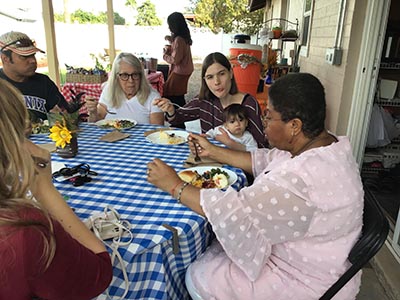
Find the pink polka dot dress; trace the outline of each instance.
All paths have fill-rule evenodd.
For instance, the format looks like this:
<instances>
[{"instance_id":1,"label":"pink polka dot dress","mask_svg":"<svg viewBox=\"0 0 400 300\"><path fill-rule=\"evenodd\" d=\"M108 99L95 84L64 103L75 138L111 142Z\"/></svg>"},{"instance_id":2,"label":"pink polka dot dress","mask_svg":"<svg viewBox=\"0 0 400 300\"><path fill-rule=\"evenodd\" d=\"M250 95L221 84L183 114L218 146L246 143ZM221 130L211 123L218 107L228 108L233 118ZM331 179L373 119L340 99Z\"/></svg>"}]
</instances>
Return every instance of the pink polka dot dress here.
<instances>
[{"instance_id":1,"label":"pink polka dot dress","mask_svg":"<svg viewBox=\"0 0 400 300\"><path fill-rule=\"evenodd\" d=\"M307 300L318 299L350 265L346 257L360 235L362 226L363 198L364 194L357 165L353 157L349 141L346 137L338 137L339 141L328 146L311 149L292 159L287 151L260 149L252 153L253 172L255 176L254 184L237 192L231 188L224 192L214 189L201 191L201 205L216 235L216 239L201 257L191 265L188 275L199 295L205 300L213 299L268 300ZM359 291L361 271L333 299L353 300Z\"/></svg>"}]
</instances>

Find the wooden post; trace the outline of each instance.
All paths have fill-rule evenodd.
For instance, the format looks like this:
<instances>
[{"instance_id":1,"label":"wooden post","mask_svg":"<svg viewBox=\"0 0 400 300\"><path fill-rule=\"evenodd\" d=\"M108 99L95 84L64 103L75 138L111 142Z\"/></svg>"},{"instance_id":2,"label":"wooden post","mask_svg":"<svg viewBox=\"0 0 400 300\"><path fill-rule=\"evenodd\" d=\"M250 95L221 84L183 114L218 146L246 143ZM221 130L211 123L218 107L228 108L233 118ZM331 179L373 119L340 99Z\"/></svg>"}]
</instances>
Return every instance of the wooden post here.
<instances>
[{"instance_id":1,"label":"wooden post","mask_svg":"<svg viewBox=\"0 0 400 300\"><path fill-rule=\"evenodd\" d=\"M57 52L55 33L54 22L54 15L52 1L50 0L42 0L42 4L44 24L45 29L46 43L46 47L47 51L46 52L47 60L48 64L49 76L56 84L56 85L60 86L60 79L59 66Z\"/></svg>"},{"instance_id":2,"label":"wooden post","mask_svg":"<svg viewBox=\"0 0 400 300\"><path fill-rule=\"evenodd\" d=\"M107 19L109 35L109 54L110 64L112 65L113 62L116 56L115 45L114 23L114 21L113 0L107 0Z\"/></svg>"}]
</instances>

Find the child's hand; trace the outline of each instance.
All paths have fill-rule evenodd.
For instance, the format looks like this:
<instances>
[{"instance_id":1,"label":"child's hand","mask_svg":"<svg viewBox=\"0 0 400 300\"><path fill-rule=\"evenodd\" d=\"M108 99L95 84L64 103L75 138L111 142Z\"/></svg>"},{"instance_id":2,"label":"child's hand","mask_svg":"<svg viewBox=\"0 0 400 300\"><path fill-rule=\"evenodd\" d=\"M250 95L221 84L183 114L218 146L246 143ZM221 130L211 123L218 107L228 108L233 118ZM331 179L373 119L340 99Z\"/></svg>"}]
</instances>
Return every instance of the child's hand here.
<instances>
[{"instance_id":1,"label":"child's hand","mask_svg":"<svg viewBox=\"0 0 400 300\"><path fill-rule=\"evenodd\" d=\"M224 144L229 147L229 146L232 141L232 140L229 136L227 132L224 128L220 127L219 129L220 133L215 136L215 140L216 140Z\"/></svg>"}]
</instances>

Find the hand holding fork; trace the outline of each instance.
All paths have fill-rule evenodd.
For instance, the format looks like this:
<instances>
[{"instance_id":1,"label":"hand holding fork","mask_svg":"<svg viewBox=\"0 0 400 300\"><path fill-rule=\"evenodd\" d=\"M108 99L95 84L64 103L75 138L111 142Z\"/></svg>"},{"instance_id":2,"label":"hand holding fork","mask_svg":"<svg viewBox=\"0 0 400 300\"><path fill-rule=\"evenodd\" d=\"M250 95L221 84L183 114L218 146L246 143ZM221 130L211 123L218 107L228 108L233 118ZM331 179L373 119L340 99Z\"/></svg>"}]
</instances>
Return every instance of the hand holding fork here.
<instances>
[{"instance_id":1,"label":"hand holding fork","mask_svg":"<svg viewBox=\"0 0 400 300\"><path fill-rule=\"evenodd\" d=\"M97 113L98 101L96 98L89 96L88 95L85 99L86 106L88 110L89 114L95 114ZM102 106L108 114L116 114L116 112L109 111L107 107L104 105L102 105Z\"/></svg>"},{"instance_id":2,"label":"hand holding fork","mask_svg":"<svg viewBox=\"0 0 400 300\"><path fill-rule=\"evenodd\" d=\"M176 106L178 109L180 106L170 101L169 99L165 98L159 98L154 100L153 105L155 105L159 107L163 112L167 113L167 117L171 117L175 115L175 110L174 106Z\"/></svg>"}]
</instances>

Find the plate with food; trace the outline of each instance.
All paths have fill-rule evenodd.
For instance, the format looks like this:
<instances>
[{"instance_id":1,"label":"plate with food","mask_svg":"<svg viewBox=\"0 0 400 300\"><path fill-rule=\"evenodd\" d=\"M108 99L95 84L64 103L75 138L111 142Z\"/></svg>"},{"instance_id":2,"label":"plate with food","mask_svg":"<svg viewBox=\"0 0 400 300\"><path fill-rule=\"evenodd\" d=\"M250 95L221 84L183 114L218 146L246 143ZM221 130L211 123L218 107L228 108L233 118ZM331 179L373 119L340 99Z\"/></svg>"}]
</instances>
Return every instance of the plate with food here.
<instances>
[{"instance_id":1,"label":"plate with food","mask_svg":"<svg viewBox=\"0 0 400 300\"><path fill-rule=\"evenodd\" d=\"M101 128L106 129L116 129L118 130L129 129L137 125L137 121L132 119L104 119L96 122L95 125L96 125Z\"/></svg>"},{"instance_id":2,"label":"plate with food","mask_svg":"<svg viewBox=\"0 0 400 300\"><path fill-rule=\"evenodd\" d=\"M50 130L49 122L48 120L44 120L40 122L32 122L31 125L31 134L34 135L41 135L50 134L49 128Z\"/></svg>"},{"instance_id":3,"label":"plate with food","mask_svg":"<svg viewBox=\"0 0 400 300\"><path fill-rule=\"evenodd\" d=\"M199 166L186 169L178 173L178 175L182 180L191 184L197 187L204 188L217 188L222 189L228 186L233 184L237 181L237 177L236 173L228 169L224 168L208 166Z\"/></svg>"},{"instance_id":4,"label":"plate with food","mask_svg":"<svg viewBox=\"0 0 400 300\"><path fill-rule=\"evenodd\" d=\"M150 142L155 144L166 145L173 145L182 144L186 142L187 142L187 138L189 134L189 133L183 130L161 130L150 134L145 138Z\"/></svg>"}]
</instances>

